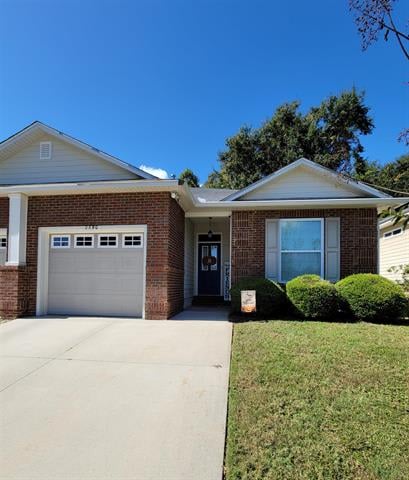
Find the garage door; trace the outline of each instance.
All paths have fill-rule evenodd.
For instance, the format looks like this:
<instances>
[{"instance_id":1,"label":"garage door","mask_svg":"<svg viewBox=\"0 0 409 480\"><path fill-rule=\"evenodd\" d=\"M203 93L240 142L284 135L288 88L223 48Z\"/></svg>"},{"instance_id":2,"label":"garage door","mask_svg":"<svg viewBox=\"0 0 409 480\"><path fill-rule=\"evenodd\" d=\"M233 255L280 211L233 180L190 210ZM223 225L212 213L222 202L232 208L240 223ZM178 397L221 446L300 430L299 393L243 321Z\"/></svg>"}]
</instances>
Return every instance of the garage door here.
<instances>
[{"instance_id":1,"label":"garage door","mask_svg":"<svg viewBox=\"0 0 409 480\"><path fill-rule=\"evenodd\" d=\"M142 317L143 305L144 261L144 233L123 233L73 234L66 234L50 235L49 239L48 286L48 314L122 316Z\"/></svg>"}]
</instances>

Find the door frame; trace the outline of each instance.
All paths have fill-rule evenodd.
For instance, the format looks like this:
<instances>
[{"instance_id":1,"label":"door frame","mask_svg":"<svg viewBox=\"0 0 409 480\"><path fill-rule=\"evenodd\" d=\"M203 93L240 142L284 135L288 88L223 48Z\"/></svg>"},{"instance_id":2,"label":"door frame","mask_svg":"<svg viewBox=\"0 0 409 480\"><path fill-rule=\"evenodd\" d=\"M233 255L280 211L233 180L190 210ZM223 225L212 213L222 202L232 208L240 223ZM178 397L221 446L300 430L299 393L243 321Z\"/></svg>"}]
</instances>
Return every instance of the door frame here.
<instances>
[{"instance_id":1,"label":"door frame","mask_svg":"<svg viewBox=\"0 0 409 480\"><path fill-rule=\"evenodd\" d=\"M214 243L220 245L220 285L219 296L223 296L223 236L222 232L213 232L213 235L220 235L220 241L212 241L211 239L207 241L199 241L199 236L202 235L207 234L207 232L196 232L195 245L194 259L195 263L194 290L194 295L198 296L199 271L198 267L199 251L199 245L202 243Z\"/></svg>"},{"instance_id":2,"label":"door frame","mask_svg":"<svg viewBox=\"0 0 409 480\"><path fill-rule=\"evenodd\" d=\"M147 225L86 225L88 226L44 227L38 228L37 270L36 314L38 316L46 315L48 311L48 287L49 265L49 237L53 234L88 234L111 233L140 233L144 235L143 247L144 251L143 270L143 293L142 318L145 319L146 289L146 274L147 252Z\"/></svg>"}]
</instances>

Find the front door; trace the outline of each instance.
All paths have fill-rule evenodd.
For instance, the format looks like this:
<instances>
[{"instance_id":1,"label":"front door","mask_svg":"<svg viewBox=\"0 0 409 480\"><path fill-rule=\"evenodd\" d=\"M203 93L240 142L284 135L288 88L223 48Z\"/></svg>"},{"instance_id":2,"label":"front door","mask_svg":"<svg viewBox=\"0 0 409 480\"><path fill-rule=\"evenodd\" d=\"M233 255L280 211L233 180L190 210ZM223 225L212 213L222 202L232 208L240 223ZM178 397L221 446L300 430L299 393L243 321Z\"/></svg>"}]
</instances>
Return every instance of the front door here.
<instances>
[{"instance_id":1,"label":"front door","mask_svg":"<svg viewBox=\"0 0 409 480\"><path fill-rule=\"evenodd\" d=\"M205 242L207 243L198 243L198 295L221 295L220 289L221 281L220 250L220 243Z\"/></svg>"}]
</instances>

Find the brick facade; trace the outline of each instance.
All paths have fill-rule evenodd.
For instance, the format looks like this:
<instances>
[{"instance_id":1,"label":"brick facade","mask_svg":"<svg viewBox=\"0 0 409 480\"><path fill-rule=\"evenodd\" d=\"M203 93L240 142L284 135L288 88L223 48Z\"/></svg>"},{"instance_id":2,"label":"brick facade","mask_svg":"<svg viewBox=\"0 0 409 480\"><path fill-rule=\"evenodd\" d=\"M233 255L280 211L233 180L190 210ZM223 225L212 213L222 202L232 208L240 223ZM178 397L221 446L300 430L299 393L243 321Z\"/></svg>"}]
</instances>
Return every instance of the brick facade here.
<instances>
[{"instance_id":1,"label":"brick facade","mask_svg":"<svg viewBox=\"0 0 409 480\"><path fill-rule=\"evenodd\" d=\"M147 225L146 299L145 310L146 319L165 319L180 311L183 307L184 245L184 214L176 201L172 199L169 192L160 192L156 193L127 193L30 197L28 205L27 250L27 267L13 273L8 266L1 269L11 274L4 275L0 270L0 282L7 280L9 292L18 292L20 309L18 313L35 314L36 308L38 232L38 227L100 225L128 225L139 224ZM12 297L16 293L10 293L10 302Z\"/></svg>"},{"instance_id":2,"label":"brick facade","mask_svg":"<svg viewBox=\"0 0 409 480\"><path fill-rule=\"evenodd\" d=\"M265 277L265 219L288 218L316 218L339 217L340 221L341 250L340 254L341 264L341 278L351 274L364 272L377 273L377 244L378 240L377 223L377 212L375 208L359 208L355 209L339 209L250 211L232 212L232 284L244 277Z\"/></svg>"},{"instance_id":3,"label":"brick facade","mask_svg":"<svg viewBox=\"0 0 409 480\"><path fill-rule=\"evenodd\" d=\"M7 318L14 318L23 315L27 310L27 271L26 267L0 266L0 317Z\"/></svg>"}]
</instances>

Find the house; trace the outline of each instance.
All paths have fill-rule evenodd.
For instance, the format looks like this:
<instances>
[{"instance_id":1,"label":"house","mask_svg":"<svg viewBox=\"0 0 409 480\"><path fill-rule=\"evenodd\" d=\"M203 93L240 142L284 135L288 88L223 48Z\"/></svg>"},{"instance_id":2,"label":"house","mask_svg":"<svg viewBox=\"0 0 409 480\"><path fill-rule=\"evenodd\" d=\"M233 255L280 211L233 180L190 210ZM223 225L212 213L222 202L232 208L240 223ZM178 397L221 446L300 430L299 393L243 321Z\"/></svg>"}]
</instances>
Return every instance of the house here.
<instances>
[{"instance_id":1,"label":"house","mask_svg":"<svg viewBox=\"0 0 409 480\"><path fill-rule=\"evenodd\" d=\"M345 177L305 159L301 159L240 191L198 188L190 188L174 179L162 180L42 123L36 122L0 143L0 316L40 315L103 315L166 319L190 304L194 297L206 296L228 299L230 285L245 276L263 276L283 283L302 273L316 273L332 281L356 272L378 272L378 251L377 208L396 205L396 199L363 184Z\"/></svg>"},{"instance_id":2,"label":"house","mask_svg":"<svg viewBox=\"0 0 409 480\"><path fill-rule=\"evenodd\" d=\"M394 225L393 218L384 218L379 223L379 265L380 263L379 273L389 279L400 282L402 279L402 272L398 270L396 271L388 271L394 267L398 267L401 265L409 265L409 226L405 230L401 221ZM409 215L409 207L403 211L407 215Z\"/></svg>"}]
</instances>

